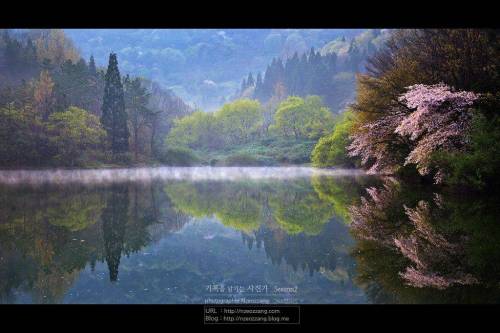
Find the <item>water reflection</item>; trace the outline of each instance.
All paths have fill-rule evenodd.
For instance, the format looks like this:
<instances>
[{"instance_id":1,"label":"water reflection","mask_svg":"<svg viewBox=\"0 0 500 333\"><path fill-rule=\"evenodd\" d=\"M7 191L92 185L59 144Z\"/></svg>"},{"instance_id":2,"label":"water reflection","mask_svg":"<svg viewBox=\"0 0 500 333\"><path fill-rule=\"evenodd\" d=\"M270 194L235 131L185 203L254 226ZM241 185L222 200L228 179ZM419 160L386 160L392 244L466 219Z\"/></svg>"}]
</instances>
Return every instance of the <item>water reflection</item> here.
<instances>
[{"instance_id":1,"label":"water reflection","mask_svg":"<svg viewBox=\"0 0 500 333\"><path fill-rule=\"evenodd\" d=\"M484 198L433 192L414 184L405 184L393 179L386 179L382 187L367 187L367 194L362 197L360 204L351 206L352 230L358 241L353 253L358 263L357 283L365 289L372 302L383 303L498 303L500 299L499 287L500 267L500 234L498 198L492 197Z\"/></svg>"},{"instance_id":2,"label":"water reflection","mask_svg":"<svg viewBox=\"0 0 500 333\"><path fill-rule=\"evenodd\" d=\"M63 182L0 185L0 301L6 303L203 303L215 295L208 295L205 286L216 283L227 285L267 284L271 286L298 286L298 293L284 295L271 292L265 295L270 302L306 303L440 303L499 302L500 229L497 218L499 211L494 198L460 198L394 180L350 174L331 176L304 170L295 172L296 177L268 177L270 169L263 170L254 177L235 177L226 182L219 179L221 172L213 169L198 179L150 179L146 181L113 181L102 184Z\"/></svg>"},{"instance_id":3,"label":"water reflection","mask_svg":"<svg viewBox=\"0 0 500 333\"><path fill-rule=\"evenodd\" d=\"M126 226L128 207L129 202L128 197L128 187L126 186L114 185L107 194L106 202L106 206L102 213L104 246L105 252L105 256L109 271L110 281L116 281L118 274L118 269L123 249Z\"/></svg>"},{"instance_id":4,"label":"water reflection","mask_svg":"<svg viewBox=\"0 0 500 333\"><path fill-rule=\"evenodd\" d=\"M109 269L109 281L117 281L121 257L139 251L151 243L159 240L163 235L179 230L188 218L177 214L170 208L167 196L157 187L151 185L145 186L138 184L123 184L107 187L69 186L20 187L5 187L0 190L1 205L0 212L0 282L0 297L3 303L15 302L17 294L24 292L30 294L36 303L60 303L80 272L89 265L92 271L98 262L105 263ZM152 225L161 223L161 228L149 229ZM159 207L161 201L166 207Z\"/></svg>"}]
</instances>

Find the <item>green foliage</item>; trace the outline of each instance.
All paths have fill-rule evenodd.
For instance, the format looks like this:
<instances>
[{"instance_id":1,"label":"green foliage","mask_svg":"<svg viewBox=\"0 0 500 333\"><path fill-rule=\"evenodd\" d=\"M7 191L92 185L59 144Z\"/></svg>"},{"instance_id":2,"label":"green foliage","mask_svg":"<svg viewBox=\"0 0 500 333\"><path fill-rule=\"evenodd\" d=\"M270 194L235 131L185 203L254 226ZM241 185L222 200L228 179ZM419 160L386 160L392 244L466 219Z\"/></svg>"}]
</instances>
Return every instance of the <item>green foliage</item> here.
<instances>
[{"instance_id":1,"label":"green foliage","mask_svg":"<svg viewBox=\"0 0 500 333\"><path fill-rule=\"evenodd\" d=\"M51 225L63 227L72 232L83 230L97 223L100 217L101 212L104 207L103 198L97 193L83 191L75 195L68 195L61 194L55 197L50 197L50 202L47 206L44 215ZM65 205L60 205L58 201L62 201Z\"/></svg>"},{"instance_id":2,"label":"green foliage","mask_svg":"<svg viewBox=\"0 0 500 333\"><path fill-rule=\"evenodd\" d=\"M249 165L256 165L267 166L283 164L302 164L309 163L311 152L316 142L315 140L294 140L293 138L287 139L280 137L266 137L259 140L255 140L241 145L235 145L222 149L213 151L209 150L197 151L201 159L203 164L218 165L225 164L236 155L241 162L241 156L247 156L253 159L248 161Z\"/></svg>"},{"instance_id":3,"label":"green foliage","mask_svg":"<svg viewBox=\"0 0 500 333\"><path fill-rule=\"evenodd\" d=\"M186 214L199 218L216 216L224 225L246 232L257 230L261 222L262 210L262 206L256 199L255 190L251 185L240 183L235 183L234 186L226 186L222 183L205 182L197 183L183 181L170 184L165 187L165 191L173 202L176 209Z\"/></svg>"},{"instance_id":4,"label":"green foliage","mask_svg":"<svg viewBox=\"0 0 500 333\"><path fill-rule=\"evenodd\" d=\"M260 104L257 100L241 99L231 103L227 103L219 110L214 115L217 124L220 126L221 132L227 144L232 144L246 142L256 133L263 123L263 112Z\"/></svg>"},{"instance_id":5,"label":"green foliage","mask_svg":"<svg viewBox=\"0 0 500 333\"><path fill-rule=\"evenodd\" d=\"M226 158L222 163L227 166L254 166L261 165L261 161L260 161L255 157L247 153L236 153L238 154L231 155Z\"/></svg>"},{"instance_id":6,"label":"green foliage","mask_svg":"<svg viewBox=\"0 0 500 333\"><path fill-rule=\"evenodd\" d=\"M343 223L348 224L351 222L349 207L354 204L357 204L362 196L366 194L366 188L376 185L379 186L380 180L374 177L361 177L357 178L353 177L333 177L313 176L311 180L314 189L321 200L328 202L333 206L333 210Z\"/></svg>"},{"instance_id":7,"label":"green foliage","mask_svg":"<svg viewBox=\"0 0 500 333\"><path fill-rule=\"evenodd\" d=\"M148 106L150 94L142 84L141 78L135 78L131 79L128 74L123 80L125 104L127 116L129 120L132 137L131 137L133 144L134 158L137 162L139 153L145 155L146 148L143 143L147 141L145 137L149 136L146 132L148 128L151 128L156 120L155 114Z\"/></svg>"},{"instance_id":8,"label":"green foliage","mask_svg":"<svg viewBox=\"0 0 500 333\"><path fill-rule=\"evenodd\" d=\"M175 166L189 166L197 164L199 161L199 159L193 151L188 148L179 147L177 148L170 148L165 150L160 158L160 162L166 165Z\"/></svg>"},{"instance_id":9,"label":"green foliage","mask_svg":"<svg viewBox=\"0 0 500 333\"><path fill-rule=\"evenodd\" d=\"M278 106L275 116L275 124L271 127L286 137L304 138L313 139L318 138L327 133L330 129L333 123L333 117L328 109L322 105L320 96L308 96L304 99L296 96L289 97Z\"/></svg>"},{"instance_id":10,"label":"green foliage","mask_svg":"<svg viewBox=\"0 0 500 333\"><path fill-rule=\"evenodd\" d=\"M479 190L487 188L494 188L500 184L500 173L499 169L500 161L500 118L497 114L491 119L478 112L474 114L473 125L470 135L470 146L467 151L451 153L443 151L435 154L433 158L435 165L442 167L448 175L448 183L452 185L467 186Z\"/></svg>"},{"instance_id":11,"label":"green foliage","mask_svg":"<svg viewBox=\"0 0 500 333\"><path fill-rule=\"evenodd\" d=\"M283 163L293 163L298 164L310 162L310 155L317 138L326 132L333 125L333 117L326 107L322 106L321 99L317 96L309 96L305 99L292 96L281 104L275 118L277 125L271 127L269 131L265 130L263 111L258 101L244 99L225 104L221 109L213 113L198 111L174 121L174 126L165 140L165 144L170 147L183 147L194 149L203 161L208 164L241 165L269 165ZM297 136L288 136L289 131L292 121L296 129Z\"/></svg>"},{"instance_id":12,"label":"green foliage","mask_svg":"<svg viewBox=\"0 0 500 333\"><path fill-rule=\"evenodd\" d=\"M253 93L253 97L265 103L276 98L282 99L288 96L296 96L303 97L309 95L316 95L321 96L327 106L335 113L340 112L355 99L355 74L364 70L366 59L387 39L391 32L389 30L367 29L360 33L355 37L348 40L341 36L323 46L321 50L317 51L313 48L307 53L302 38L286 39L290 41L295 40L292 52L287 50L283 53L288 54L286 62L276 58L268 66L262 79L257 81L254 89L247 89L241 92L240 96L247 96Z\"/></svg>"},{"instance_id":13,"label":"green foliage","mask_svg":"<svg viewBox=\"0 0 500 333\"><path fill-rule=\"evenodd\" d=\"M199 218L215 216L225 225L245 232L256 231L264 222L273 224L288 234L294 235L298 234L315 235L319 234L325 225L334 214L333 207L331 203L320 198L307 179L288 183L278 182L246 182L242 181L225 183L221 182L204 182L196 183L184 181L168 184L165 189L174 205L181 212Z\"/></svg>"},{"instance_id":14,"label":"green foliage","mask_svg":"<svg viewBox=\"0 0 500 333\"><path fill-rule=\"evenodd\" d=\"M202 111L198 111L174 121L174 126L168 135L165 142L167 146L173 147L180 146L194 148L219 149L232 144L239 144L247 142L255 136L262 125L263 121L262 109L258 101L244 99L225 104L220 110L213 113L207 113Z\"/></svg>"},{"instance_id":15,"label":"green foliage","mask_svg":"<svg viewBox=\"0 0 500 333\"><path fill-rule=\"evenodd\" d=\"M94 159L96 154L102 150L105 137L106 134L100 123L98 118L84 110L74 107L70 107L67 111L55 113L50 116L48 122L47 127L50 134L50 141L57 150L56 161L61 164L65 164L71 166L80 165L87 160L93 155Z\"/></svg>"},{"instance_id":16,"label":"green foliage","mask_svg":"<svg viewBox=\"0 0 500 333\"><path fill-rule=\"evenodd\" d=\"M174 125L165 140L165 145L169 147L188 147L193 148L214 147L219 140L218 135L219 132L216 129L218 125L212 113L208 113L201 111L196 111L191 114L178 119L174 120Z\"/></svg>"},{"instance_id":17,"label":"green foliage","mask_svg":"<svg viewBox=\"0 0 500 333\"><path fill-rule=\"evenodd\" d=\"M311 160L314 166L320 167L337 166L352 166L352 161L347 154L346 148L349 143L349 136L354 124L354 116L351 110L347 110L342 115L335 125L332 133L321 138L315 146L311 156Z\"/></svg>"},{"instance_id":18,"label":"green foliage","mask_svg":"<svg viewBox=\"0 0 500 333\"><path fill-rule=\"evenodd\" d=\"M332 217L334 213L333 206L327 201L321 200L315 192L309 186L300 189L296 192L280 192L279 196L275 196L270 199L270 205L273 210L273 215L278 225L289 234L293 234L304 233L308 235L316 235L320 233L325 225Z\"/></svg>"},{"instance_id":19,"label":"green foliage","mask_svg":"<svg viewBox=\"0 0 500 333\"><path fill-rule=\"evenodd\" d=\"M42 165L51 159L54 154L46 133L44 124L39 117L35 116L30 109L18 109L12 103L0 109L0 166Z\"/></svg>"}]
</instances>

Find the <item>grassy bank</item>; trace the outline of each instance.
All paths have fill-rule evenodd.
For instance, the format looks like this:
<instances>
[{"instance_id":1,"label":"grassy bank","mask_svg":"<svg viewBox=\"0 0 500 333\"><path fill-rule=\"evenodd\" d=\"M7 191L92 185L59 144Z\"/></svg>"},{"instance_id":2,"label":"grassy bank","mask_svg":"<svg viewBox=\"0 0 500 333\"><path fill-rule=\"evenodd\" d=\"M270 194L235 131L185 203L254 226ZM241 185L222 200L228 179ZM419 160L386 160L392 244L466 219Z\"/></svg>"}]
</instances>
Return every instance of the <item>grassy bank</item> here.
<instances>
[{"instance_id":1,"label":"grassy bank","mask_svg":"<svg viewBox=\"0 0 500 333\"><path fill-rule=\"evenodd\" d=\"M174 149L166 150L162 163L170 165L201 165L224 166L268 166L288 164L305 164L310 163L310 156L316 142L315 140L287 140L279 138L267 138L244 144L231 146L227 148L219 150L202 150Z\"/></svg>"}]
</instances>

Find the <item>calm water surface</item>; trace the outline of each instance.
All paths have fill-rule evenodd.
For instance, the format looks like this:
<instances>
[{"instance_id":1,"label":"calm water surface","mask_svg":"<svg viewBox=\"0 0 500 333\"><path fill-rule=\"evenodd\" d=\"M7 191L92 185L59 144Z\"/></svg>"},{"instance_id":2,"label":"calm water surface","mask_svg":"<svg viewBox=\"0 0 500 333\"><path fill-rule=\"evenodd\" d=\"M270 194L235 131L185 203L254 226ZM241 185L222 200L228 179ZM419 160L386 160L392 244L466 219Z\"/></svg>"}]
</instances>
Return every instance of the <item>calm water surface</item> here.
<instances>
[{"instance_id":1,"label":"calm water surface","mask_svg":"<svg viewBox=\"0 0 500 333\"><path fill-rule=\"evenodd\" d=\"M455 196L393 179L369 176L350 170L320 170L299 167L281 168L163 168L54 171L0 171L0 303L344 303L500 303L500 228L498 198Z\"/></svg>"}]
</instances>

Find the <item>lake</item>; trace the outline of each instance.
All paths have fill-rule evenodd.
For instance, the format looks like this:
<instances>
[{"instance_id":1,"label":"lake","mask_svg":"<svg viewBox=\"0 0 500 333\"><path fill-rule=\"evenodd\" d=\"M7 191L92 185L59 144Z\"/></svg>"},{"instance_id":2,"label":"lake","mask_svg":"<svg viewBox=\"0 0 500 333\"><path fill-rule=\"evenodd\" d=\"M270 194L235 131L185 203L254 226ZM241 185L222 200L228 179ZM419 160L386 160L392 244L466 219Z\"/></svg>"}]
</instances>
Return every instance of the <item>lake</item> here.
<instances>
[{"instance_id":1,"label":"lake","mask_svg":"<svg viewBox=\"0 0 500 333\"><path fill-rule=\"evenodd\" d=\"M257 303L498 303L500 299L500 228L498 198L458 195L439 191L431 187L405 183L394 178L370 176L355 170L330 170L301 167L249 168L229 168L209 167L187 168L164 167L131 169L12 171L0 171L0 303L166 303L170 304Z\"/></svg>"}]
</instances>

